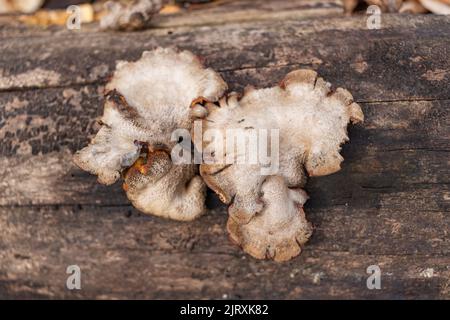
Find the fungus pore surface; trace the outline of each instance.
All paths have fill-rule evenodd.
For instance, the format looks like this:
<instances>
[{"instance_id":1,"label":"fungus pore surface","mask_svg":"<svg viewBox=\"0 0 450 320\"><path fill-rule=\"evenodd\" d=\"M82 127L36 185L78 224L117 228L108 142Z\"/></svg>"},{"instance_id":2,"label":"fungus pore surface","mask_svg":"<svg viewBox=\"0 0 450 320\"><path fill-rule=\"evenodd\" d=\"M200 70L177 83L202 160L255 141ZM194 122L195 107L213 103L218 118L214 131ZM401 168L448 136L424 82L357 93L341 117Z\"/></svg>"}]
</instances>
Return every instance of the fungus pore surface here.
<instances>
[{"instance_id":1,"label":"fungus pore surface","mask_svg":"<svg viewBox=\"0 0 450 320\"><path fill-rule=\"evenodd\" d=\"M306 173L310 176L321 176L337 172L343 159L339 153L341 144L348 140L347 131L348 122L363 122L363 114L358 104L354 102L351 94L344 89L331 90L331 85L321 78L313 70L297 70L287 74L279 86L262 89L247 88L241 100L234 94L220 100L219 106L215 104L206 104L207 114L202 123L203 135L202 145L204 156L209 162L200 164L200 172L207 185L216 192L225 203L229 204L229 219L227 225L231 239L256 258L269 258L279 261L287 260L299 254L302 246L312 234L312 227L306 220L302 207L307 198L306 193L301 189L306 181ZM241 140L240 145L230 148L226 147L230 141L229 132L234 132ZM256 151L260 155L270 155L269 160L249 161ZM250 147L256 136L257 141L270 141L264 145L256 144L257 149ZM275 132L274 139L269 138L271 132Z\"/></svg>"}]
</instances>

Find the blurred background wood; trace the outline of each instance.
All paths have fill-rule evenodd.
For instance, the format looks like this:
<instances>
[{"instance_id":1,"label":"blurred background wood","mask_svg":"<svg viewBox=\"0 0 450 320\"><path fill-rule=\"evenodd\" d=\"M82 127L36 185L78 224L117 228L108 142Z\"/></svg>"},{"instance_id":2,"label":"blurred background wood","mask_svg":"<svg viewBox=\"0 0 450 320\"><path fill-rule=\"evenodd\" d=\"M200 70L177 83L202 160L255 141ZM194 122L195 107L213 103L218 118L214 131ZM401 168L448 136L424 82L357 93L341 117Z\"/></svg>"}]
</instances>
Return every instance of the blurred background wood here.
<instances>
[{"instance_id":1,"label":"blurred background wood","mask_svg":"<svg viewBox=\"0 0 450 320\"><path fill-rule=\"evenodd\" d=\"M450 172L449 168L450 136L450 18L436 15L382 15L381 30L367 30L365 16L343 17L341 5L334 1L260 1L249 9L250 0L176 14L158 16L152 29L133 33L99 32L95 24L84 25L77 32L58 27L25 26L7 17L0 18L0 246L0 298L288 298L450 298ZM315 69L328 81L351 91L364 110L366 123L350 128L350 143L343 147L344 164L341 171L330 176L310 179L306 188L311 198L304 209L316 230L301 256L287 263L254 260L228 241L225 230L226 210L211 194L208 203L211 208L206 216L192 223L179 223L142 215L130 206L119 185L108 187L99 185L94 177L76 168L71 161L71 154L88 143L96 130L95 120L102 112L103 89L118 60L135 60L145 51L158 46L172 46L192 51L205 59L205 63L219 71L234 90L242 90L245 85L267 86L277 84L286 72L303 67ZM66 266L78 264L82 272L82 291L66 290ZM382 290L368 290L366 267L379 264L382 272Z\"/></svg>"}]
</instances>

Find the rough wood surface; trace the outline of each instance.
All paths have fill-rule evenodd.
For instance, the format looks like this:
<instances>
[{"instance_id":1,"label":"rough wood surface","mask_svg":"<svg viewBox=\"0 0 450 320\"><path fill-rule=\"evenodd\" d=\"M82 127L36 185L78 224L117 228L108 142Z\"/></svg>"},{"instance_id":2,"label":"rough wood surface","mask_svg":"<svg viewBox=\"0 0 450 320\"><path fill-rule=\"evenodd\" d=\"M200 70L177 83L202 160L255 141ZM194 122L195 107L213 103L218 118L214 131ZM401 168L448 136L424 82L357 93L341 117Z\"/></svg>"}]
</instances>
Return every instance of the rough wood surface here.
<instances>
[{"instance_id":1,"label":"rough wood surface","mask_svg":"<svg viewBox=\"0 0 450 320\"><path fill-rule=\"evenodd\" d=\"M450 17L428 15L407 16L384 15L381 30L366 30L365 17L329 17L330 10L339 8L330 1L318 19L304 13L306 1L288 1L281 10L290 16L277 15L276 5L271 2L261 9L269 13L260 19L240 17L246 6L238 8L233 4L155 21L155 28L139 33L101 33L92 24L75 33L58 28L42 29L17 25L4 18L0 31L0 289L0 298L410 298L450 298L450 37ZM306 188L311 197L306 206L306 213L317 229L301 256L284 264L251 259L228 241L225 230L226 212L211 195L209 202L212 207L208 215L192 223L178 223L142 215L132 208L118 185L107 187L97 184L94 177L74 167L71 161L71 152L85 145L96 130L95 118L101 113L103 87L119 59L137 59L142 51L161 45L188 49L205 58L205 63L219 71L236 91L248 84L263 86L276 84L286 72L299 67L311 67L332 83L349 89L365 111L366 123L350 129L350 143L343 147L344 164L341 172L325 177L310 179ZM82 291L66 290L66 266L78 264L82 271ZM382 290L367 290L366 267L379 264L382 272Z\"/></svg>"}]
</instances>

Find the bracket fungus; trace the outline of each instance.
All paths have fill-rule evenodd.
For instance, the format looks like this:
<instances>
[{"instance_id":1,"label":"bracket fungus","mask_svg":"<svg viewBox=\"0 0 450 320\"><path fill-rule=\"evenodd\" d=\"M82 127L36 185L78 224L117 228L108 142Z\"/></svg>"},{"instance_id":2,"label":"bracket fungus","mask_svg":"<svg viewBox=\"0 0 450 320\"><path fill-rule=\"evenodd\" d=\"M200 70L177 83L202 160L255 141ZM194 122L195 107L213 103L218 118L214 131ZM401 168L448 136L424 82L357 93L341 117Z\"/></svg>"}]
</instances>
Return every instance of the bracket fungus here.
<instances>
[{"instance_id":1,"label":"bracket fungus","mask_svg":"<svg viewBox=\"0 0 450 320\"><path fill-rule=\"evenodd\" d=\"M175 50L159 48L153 51L144 52L141 58L135 62L119 62L111 81L107 84L104 109L100 122L102 126L89 145L74 155L74 162L81 168L98 176L98 182L108 185L114 183L123 175L125 181L124 188L133 205L143 212L177 220L192 220L204 212L205 186L197 171L196 165L192 163L173 165L169 152L177 142L172 140L172 132L176 129L190 130L193 118L191 104L200 99L215 101L225 92L227 85L215 71L203 67L198 58L188 51L176 52Z\"/></svg>"},{"instance_id":2,"label":"bracket fungus","mask_svg":"<svg viewBox=\"0 0 450 320\"><path fill-rule=\"evenodd\" d=\"M200 172L206 184L218 194L222 201L229 204L229 218L227 226L232 240L241 246L247 252L257 258L271 258L278 261L287 260L299 254L302 246L308 239L312 232L312 228L306 220L302 207L307 198L306 194L302 189L306 180L306 173L310 176L321 176L337 172L343 159L339 153L341 144L348 141L347 130L348 122L363 122L363 113L348 91L342 88L332 91L329 84L311 70L298 70L288 73L279 86L262 89L248 88L240 100L233 94L220 100L220 106L207 104L208 114L202 124L204 135L202 143L203 151L209 162L200 164ZM270 163L240 161L236 158L249 159L253 148L227 148L229 141L218 141L217 136L222 140L229 139L227 132L231 129L238 130L245 139L244 145L248 145L253 136L245 133L257 129L264 134L257 134L259 140L267 140L265 136L272 130L278 131L278 139L267 144L267 150L258 150L258 153L277 153L276 157L270 157ZM215 135L214 140L204 136L211 129L223 133ZM261 171L268 166L273 166L276 160L276 171L265 173Z\"/></svg>"},{"instance_id":3,"label":"bracket fungus","mask_svg":"<svg viewBox=\"0 0 450 320\"><path fill-rule=\"evenodd\" d=\"M153 16L161 10L164 4L165 0L116 0L114 1L108 1L106 4L107 13L100 19L100 26L102 29L123 30L137 30L142 29L148 26Z\"/></svg>"}]
</instances>

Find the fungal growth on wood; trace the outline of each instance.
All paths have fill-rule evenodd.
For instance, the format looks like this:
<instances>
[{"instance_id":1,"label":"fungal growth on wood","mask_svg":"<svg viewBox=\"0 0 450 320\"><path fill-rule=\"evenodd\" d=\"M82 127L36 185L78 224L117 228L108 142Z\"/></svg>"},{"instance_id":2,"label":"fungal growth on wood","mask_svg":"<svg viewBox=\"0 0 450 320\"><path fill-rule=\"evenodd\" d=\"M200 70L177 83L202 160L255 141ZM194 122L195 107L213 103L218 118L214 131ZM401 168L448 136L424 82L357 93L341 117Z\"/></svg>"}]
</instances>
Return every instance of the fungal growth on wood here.
<instances>
[{"instance_id":1,"label":"fungal growth on wood","mask_svg":"<svg viewBox=\"0 0 450 320\"><path fill-rule=\"evenodd\" d=\"M301 189L305 184L306 176L321 176L337 172L343 159L339 153L341 144L348 141L347 130L348 122L363 122L363 113L348 91L341 88L331 92L330 85L311 70L298 70L290 73L284 78L279 86L263 89L248 88L240 100L233 94L226 99L221 99L219 106L207 103L208 114L202 125L204 134L202 144L203 152L210 163L201 163L200 172L207 185L217 193L222 200L229 205L229 219L227 225L231 238L247 252L257 258L269 258L279 261L287 260L299 254L302 246L312 234L312 227L306 220L302 207L307 198L306 193ZM278 140L269 142L267 153L278 153L275 158L271 157L271 163L260 163L239 162L233 159L249 159L252 155L252 148L224 148L229 141L216 141L217 136L229 139L227 132L231 129L244 134L246 146L254 135L244 133L258 130L258 139L266 139L261 133L267 134L274 129L278 134ZM274 165L276 159L276 172L262 173L265 167ZM206 132L220 131L213 140L208 138Z\"/></svg>"},{"instance_id":2,"label":"fungal growth on wood","mask_svg":"<svg viewBox=\"0 0 450 320\"><path fill-rule=\"evenodd\" d=\"M158 49L144 53L138 62L119 62L112 78L106 87L106 98L103 115L100 122L102 126L89 145L74 155L74 161L81 168L97 176L100 183L109 185L124 177L124 190L134 206L143 212L177 220L191 220L204 213L205 186L197 171L196 165L192 163L174 165L171 160L170 151L176 143L171 136L175 129L191 129L193 119L191 105L200 99L215 101L221 97L226 89L226 84L218 74L210 69L205 69L196 56L187 51L177 52L171 49Z\"/></svg>"},{"instance_id":3,"label":"fungal growth on wood","mask_svg":"<svg viewBox=\"0 0 450 320\"><path fill-rule=\"evenodd\" d=\"M106 15L100 20L100 26L102 29L123 30L139 30L148 27L153 16L161 10L166 1L162 0L116 0L114 1L109 1L105 4L107 11Z\"/></svg>"}]
</instances>

